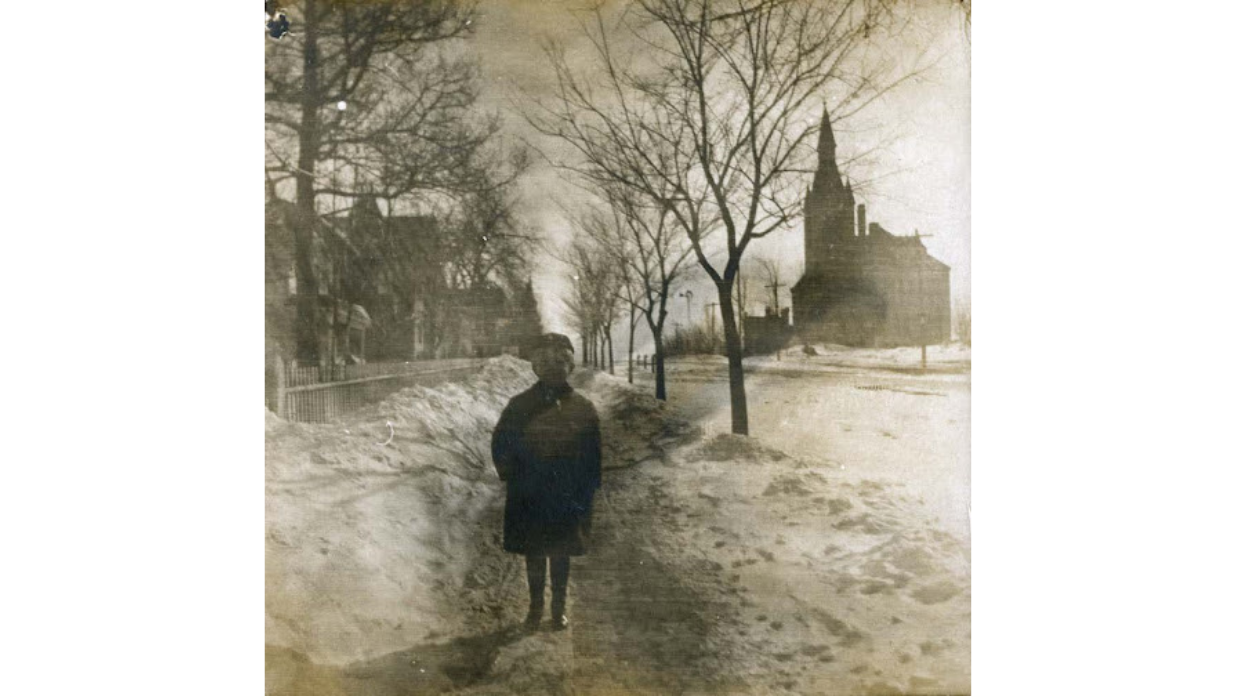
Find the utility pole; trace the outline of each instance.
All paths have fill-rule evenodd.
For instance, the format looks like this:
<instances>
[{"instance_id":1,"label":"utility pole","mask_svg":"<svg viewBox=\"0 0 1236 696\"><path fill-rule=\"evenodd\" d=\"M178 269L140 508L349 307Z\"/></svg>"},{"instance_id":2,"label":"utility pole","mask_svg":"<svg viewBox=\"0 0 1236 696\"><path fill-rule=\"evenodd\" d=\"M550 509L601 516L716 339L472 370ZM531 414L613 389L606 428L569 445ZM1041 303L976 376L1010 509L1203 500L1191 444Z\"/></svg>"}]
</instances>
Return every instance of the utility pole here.
<instances>
[{"instance_id":1,"label":"utility pole","mask_svg":"<svg viewBox=\"0 0 1236 696\"><path fill-rule=\"evenodd\" d=\"M713 302L715 303L707 303L706 306L708 329L710 336L715 333L715 317L714 308L719 307L719 303Z\"/></svg>"},{"instance_id":2,"label":"utility pole","mask_svg":"<svg viewBox=\"0 0 1236 696\"><path fill-rule=\"evenodd\" d=\"M773 278L773 282L769 285L763 286L767 289L772 289L774 314L779 317L780 316L779 305L779 288L785 284L780 283L779 278Z\"/></svg>"},{"instance_id":3,"label":"utility pole","mask_svg":"<svg viewBox=\"0 0 1236 696\"><path fill-rule=\"evenodd\" d=\"M921 369L925 370L927 366L927 298L924 287L923 276L923 265L920 258L918 266L918 300L920 324L921 358ZM933 235L920 235L916 228L914 231L915 238L920 240L925 237L930 237ZM925 249L920 241L920 247Z\"/></svg>"}]
</instances>

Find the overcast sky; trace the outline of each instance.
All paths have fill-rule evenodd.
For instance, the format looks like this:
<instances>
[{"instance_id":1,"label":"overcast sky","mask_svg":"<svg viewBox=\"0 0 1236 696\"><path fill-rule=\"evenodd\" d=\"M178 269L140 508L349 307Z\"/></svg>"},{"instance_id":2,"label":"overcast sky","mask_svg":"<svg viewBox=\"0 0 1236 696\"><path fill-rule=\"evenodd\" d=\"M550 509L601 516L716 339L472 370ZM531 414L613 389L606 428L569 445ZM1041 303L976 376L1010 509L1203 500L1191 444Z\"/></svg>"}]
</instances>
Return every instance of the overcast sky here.
<instances>
[{"instance_id":1,"label":"overcast sky","mask_svg":"<svg viewBox=\"0 0 1236 696\"><path fill-rule=\"evenodd\" d=\"M868 221L877 222L895 234L912 234L917 228L931 254L949 265L954 299L968 300L970 284L970 174L969 170L970 54L962 14L956 3L936 0L906 4L917 29L906 41L905 55L926 55L938 61L929 72L873 105L864 115L862 124L840 124L836 130L840 158L867 145L870 138L893 139L857 178L876 179L857 199L868 206ZM540 48L546 38L562 41L568 48L583 48L573 12L584 5L578 0L480 0L481 14L472 48L477 51L483 72L487 105L503 114L505 127L512 136L533 139L538 147L553 147L529 131L516 109L526 93L539 91L552 82L552 72ZM555 241L569 238L570 228L557 203L573 189L548 164L538 163L523 190L527 220ZM548 329L565 330L559 297L566 273L554 263L539 264L534 279ZM802 221L753 244L746 255L778 257L793 267L802 268ZM706 276L693 284L692 319L700 323L704 304L716 301L716 290ZM685 322L687 307L680 298L671 309L671 319ZM765 298L753 292L749 312L760 313ZM617 344L625 349L625 331Z\"/></svg>"}]
</instances>

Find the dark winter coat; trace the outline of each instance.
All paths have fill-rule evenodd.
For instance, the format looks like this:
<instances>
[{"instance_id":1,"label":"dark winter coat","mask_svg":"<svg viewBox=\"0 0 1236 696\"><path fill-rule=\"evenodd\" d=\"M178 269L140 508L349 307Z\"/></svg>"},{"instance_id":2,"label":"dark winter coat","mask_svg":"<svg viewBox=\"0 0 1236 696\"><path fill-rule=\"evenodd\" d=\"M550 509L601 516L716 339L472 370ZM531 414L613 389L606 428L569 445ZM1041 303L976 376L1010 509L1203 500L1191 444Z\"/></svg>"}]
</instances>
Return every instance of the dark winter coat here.
<instances>
[{"instance_id":1,"label":"dark winter coat","mask_svg":"<svg viewBox=\"0 0 1236 696\"><path fill-rule=\"evenodd\" d=\"M591 403L568 386L553 389L539 382L530 389L514 397L503 412L493 434L491 454L500 479L508 483L504 521L504 549L509 552L537 556L583 555L590 526L594 491L601 486L601 444L598 414Z\"/></svg>"}]
</instances>

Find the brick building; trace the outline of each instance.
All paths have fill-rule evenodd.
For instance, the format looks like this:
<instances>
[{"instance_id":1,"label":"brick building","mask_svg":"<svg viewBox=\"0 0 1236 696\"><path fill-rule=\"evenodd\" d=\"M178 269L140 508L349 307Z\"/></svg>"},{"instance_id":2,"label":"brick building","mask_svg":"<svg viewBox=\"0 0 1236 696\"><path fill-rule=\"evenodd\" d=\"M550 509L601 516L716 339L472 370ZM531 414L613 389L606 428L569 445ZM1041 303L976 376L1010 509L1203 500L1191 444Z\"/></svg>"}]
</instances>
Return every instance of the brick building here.
<instances>
[{"instance_id":1,"label":"brick building","mask_svg":"<svg viewBox=\"0 0 1236 696\"><path fill-rule=\"evenodd\" d=\"M918 236L896 236L876 223L867 223L865 205L856 205L850 183L844 182L836 162L836 145L827 113L825 113L818 142L818 168L804 205L804 274L792 290L793 322L799 339L857 346L893 346L947 343L951 335L949 267L929 254Z\"/></svg>"}]
</instances>

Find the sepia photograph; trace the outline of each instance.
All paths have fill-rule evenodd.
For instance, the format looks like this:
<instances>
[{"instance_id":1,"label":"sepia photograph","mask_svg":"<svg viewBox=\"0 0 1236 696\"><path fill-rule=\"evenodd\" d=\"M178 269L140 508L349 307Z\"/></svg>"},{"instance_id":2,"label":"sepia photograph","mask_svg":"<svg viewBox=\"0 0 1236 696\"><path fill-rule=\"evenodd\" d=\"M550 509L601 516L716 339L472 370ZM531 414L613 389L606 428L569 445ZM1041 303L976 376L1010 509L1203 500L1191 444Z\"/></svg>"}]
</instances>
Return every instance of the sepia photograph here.
<instances>
[{"instance_id":1,"label":"sepia photograph","mask_svg":"<svg viewBox=\"0 0 1236 696\"><path fill-rule=\"evenodd\" d=\"M267 696L500 694L967 694L971 692L971 589L970 4L959 0L266 0L264 21L265 685Z\"/></svg>"},{"instance_id":2,"label":"sepia photograph","mask_svg":"<svg viewBox=\"0 0 1236 696\"><path fill-rule=\"evenodd\" d=\"M1235 285L1229 163L1236 159L1230 48L1236 5L985 3L975 38L970 0L265 0L259 28L255 1L186 8L159 3L12 4L5 27L8 222L0 281L7 299L0 525L4 538L4 693L261 694L268 696L891 696L1230 693L1233 647L1231 426L1236 379L1226 360Z\"/></svg>"}]
</instances>

